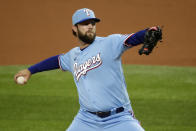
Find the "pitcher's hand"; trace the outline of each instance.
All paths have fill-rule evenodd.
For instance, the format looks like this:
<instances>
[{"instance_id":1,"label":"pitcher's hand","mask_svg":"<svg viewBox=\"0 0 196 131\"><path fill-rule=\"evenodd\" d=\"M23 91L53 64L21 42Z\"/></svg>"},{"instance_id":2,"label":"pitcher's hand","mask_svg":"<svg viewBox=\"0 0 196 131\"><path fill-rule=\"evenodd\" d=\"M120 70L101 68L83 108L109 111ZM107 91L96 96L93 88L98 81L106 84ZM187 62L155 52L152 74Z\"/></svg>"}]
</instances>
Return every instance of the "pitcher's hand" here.
<instances>
[{"instance_id":1,"label":"pitcher's hand","mask_svg":"<svg viewBox=\"0 0 196 131\"><path fill-rule=\"evenodd\" d=\"M20 76L24 77L25 81L24 79L24 84L26 84L28 80L29 80L31 76L31 72L27 69L23 69L25 70L22 70L15 74L14 79L14 80L18 85L17 80L17 78Z\"/></svg>"}]
</instances>

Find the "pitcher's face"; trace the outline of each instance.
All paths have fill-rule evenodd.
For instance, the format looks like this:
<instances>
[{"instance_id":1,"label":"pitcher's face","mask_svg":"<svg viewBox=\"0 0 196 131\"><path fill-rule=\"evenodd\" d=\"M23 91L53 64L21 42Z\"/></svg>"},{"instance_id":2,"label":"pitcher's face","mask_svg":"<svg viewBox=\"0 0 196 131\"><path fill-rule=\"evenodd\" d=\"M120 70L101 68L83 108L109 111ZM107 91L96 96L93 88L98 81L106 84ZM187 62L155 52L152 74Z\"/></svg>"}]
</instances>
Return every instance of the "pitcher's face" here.
<instances>
[{"instance_id":1,"label":"pitcher's face","mask_svg":"<svg viewBox=\"0 0 196 131\"><path fill-rule=\"evenodd\" d=\"M77 36L78 38L85 43L89 44L93 43L94 39L95 41L96 33L96 22L93 20L89 20L85 21L81 23L77 24L77 32L76 30Z\"/></svg>"}]
</instances>

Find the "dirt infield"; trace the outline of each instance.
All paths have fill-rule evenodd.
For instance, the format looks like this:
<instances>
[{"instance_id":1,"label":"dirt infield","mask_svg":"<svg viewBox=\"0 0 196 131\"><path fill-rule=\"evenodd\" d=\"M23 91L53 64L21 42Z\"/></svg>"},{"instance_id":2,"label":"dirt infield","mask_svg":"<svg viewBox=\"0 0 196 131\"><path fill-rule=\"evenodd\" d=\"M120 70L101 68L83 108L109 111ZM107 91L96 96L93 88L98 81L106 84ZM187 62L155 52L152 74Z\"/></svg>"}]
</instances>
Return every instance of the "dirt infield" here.
<instances>
[{"instance_id":1,"label":"dirt infield","mask_svg":"<svg viewBox=\"0 0 196 131\"><path fill-rule=\"evenodd\" d=\"M95 11L97 17L102 20L97 26L97 35L104 36L115 33L122 33L124 34L136 32L150 26L159 25L164 25L163 43L159 45L157 49L149 56L139 56L137 52L140 46L131 49L123 55L123 63L128 64L168 65L196 66L196 36L195 38L196 30L196 0L147 0L88 0L76 1L66 0L16 0L0 0L0 14L1 18L0 25L0 65L21 64L32 64L48 57L66 52L77 45L77 42L71 32L71 19L72 15L76 9L87 7Z\"/></svg>"}]
</instances>

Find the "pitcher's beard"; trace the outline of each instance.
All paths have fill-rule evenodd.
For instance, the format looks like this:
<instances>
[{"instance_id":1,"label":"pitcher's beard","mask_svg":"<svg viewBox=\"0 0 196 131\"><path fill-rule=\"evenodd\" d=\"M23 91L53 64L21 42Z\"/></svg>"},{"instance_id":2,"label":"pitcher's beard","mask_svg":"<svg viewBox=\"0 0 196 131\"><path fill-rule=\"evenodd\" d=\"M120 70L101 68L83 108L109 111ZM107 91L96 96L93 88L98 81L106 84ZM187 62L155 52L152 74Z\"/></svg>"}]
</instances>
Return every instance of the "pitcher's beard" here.
<instances>
[{"instance_id":1,"label":"pitcher's beard","mask_svg":"<svg viewBox=\"0 0 196 131\"><path fill-rule=\"evenodd\" d=\"M96 35L96 33L93 33L93 35L86 35L91 32L86 32L84 36L78 29L78 35L79 39L85 43L90 44L92 44L94 42Z\"/></svg>"}]
</instances>

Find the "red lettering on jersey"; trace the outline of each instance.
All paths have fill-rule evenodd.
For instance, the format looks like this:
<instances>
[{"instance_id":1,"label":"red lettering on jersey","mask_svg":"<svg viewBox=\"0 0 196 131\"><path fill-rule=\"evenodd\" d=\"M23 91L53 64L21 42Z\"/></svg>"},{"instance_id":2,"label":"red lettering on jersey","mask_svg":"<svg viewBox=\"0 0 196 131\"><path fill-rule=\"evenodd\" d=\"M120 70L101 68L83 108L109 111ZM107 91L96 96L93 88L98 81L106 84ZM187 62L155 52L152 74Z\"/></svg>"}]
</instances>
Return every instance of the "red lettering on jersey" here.
<instances>
[{"instance_id":1,"label":"red lettering on jersey","mask_svg":"<svg viewBox=\"0 0 196 131\"><path fill-rule=\"evenodd\" d=\"M100 53L96 54L98 55L91 57L93 58L90 58L82 64L78 65L78 63L74 63L74 75L77 81L79 81L79 79L82 75L86 75L86 73L90 70L94 69L98 67L102 64L102 59L101 61Z\"/></svg>"}]
</instances>

